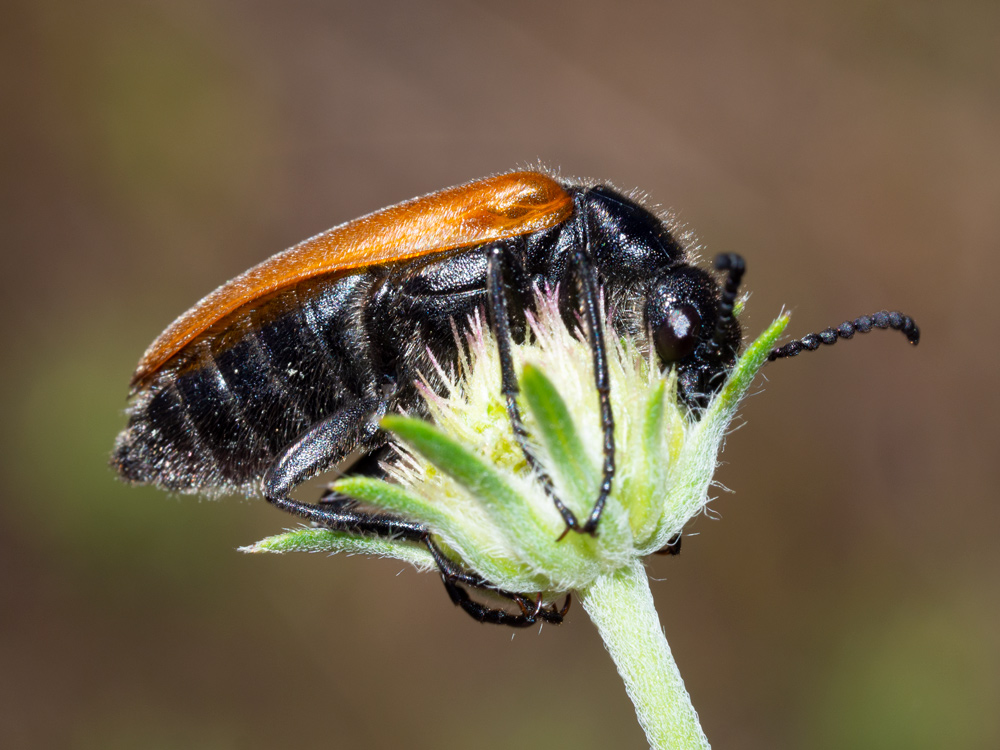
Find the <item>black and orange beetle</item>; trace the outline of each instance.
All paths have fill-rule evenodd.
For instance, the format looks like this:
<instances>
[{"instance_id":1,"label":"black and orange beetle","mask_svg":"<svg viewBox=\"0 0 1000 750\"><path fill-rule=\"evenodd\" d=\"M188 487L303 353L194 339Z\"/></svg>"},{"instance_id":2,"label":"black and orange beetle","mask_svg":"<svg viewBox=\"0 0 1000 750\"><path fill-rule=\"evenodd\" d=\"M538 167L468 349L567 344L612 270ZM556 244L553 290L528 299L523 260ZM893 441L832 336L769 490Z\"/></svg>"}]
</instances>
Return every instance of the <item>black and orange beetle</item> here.
<instances>
[{"instance_id":1,"label":"black and orange beetle","mask_svg":"<svg viewBox=\"0 0 1000 750\"><path fill-rule=\"evenodd\" d=\"M590 515L582 521L558 500L545 476L541 476L569 530L595 534L615 474L615 445L599 298L603 289L617 334L648 336L664 366L677 369L680 398L695 411L720 384L737 357L742 331L732 311L745 265L739 255L720 255L715 266L724 273L721 283L689 262L685 249L661 218L607 185L567 182L533 170L490 177L395 205L333 228L268 259L212 292L167 328L145 352L132 379L128 426L118 437L111 462L123 479L181 492L261 494L275 506L330 528L429 542L426 529L406 519L366 510L337 497L315 505L292 500L289 493L305 480L359 456L351 471L379 472L378 459L389 438L377 425L387 411L420 412L422 402L414 385L420 375L433 378L430 356L444 363L456 360L455 328L479 308L488 311L500 345L502 386L514 432L531 467L542 474L528 447L516 400L518 386L510 351L511 337L525 335L525 311L533 304L535 287L558 287L567 320L582 316L593 355L595 387L600 399L604 440L603 482ZM439 561L450 595L478 620L524 625L539 617L556 623L562 615L552 609L530 612L519 595L503 593L523 607L517 616L474 603L455 584L488 585ZM915 344L920 333L909 316L882 312L803 338L771 353L774 359L876 327L899 329Z\"/></svg>"}]
</instances>

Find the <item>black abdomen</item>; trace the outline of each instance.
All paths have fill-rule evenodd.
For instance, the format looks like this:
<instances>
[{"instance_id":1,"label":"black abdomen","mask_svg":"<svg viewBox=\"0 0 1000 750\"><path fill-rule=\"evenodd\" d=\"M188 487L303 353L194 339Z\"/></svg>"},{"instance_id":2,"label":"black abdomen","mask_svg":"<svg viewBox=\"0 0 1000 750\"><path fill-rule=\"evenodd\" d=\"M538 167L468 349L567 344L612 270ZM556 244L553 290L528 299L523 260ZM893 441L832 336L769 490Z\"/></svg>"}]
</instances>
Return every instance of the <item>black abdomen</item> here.
<instances>
[{"instance_id":1,"label":"black abdomen","mask_svg":"<svg viewBox=\"0 0 1000 750\"><path fill-rule=\"evenodd\" d=\"M189 345L136 394L128 407L129 423L116 442L112 463L127 481L155 484L178 492L257 494L260 478L284 448L309 427L333 413L348 400L374 394L380 379L374 368L362 313L373 283L368 273L313 280L286 290L220 322Z\"/></svg>"}]
</instances>

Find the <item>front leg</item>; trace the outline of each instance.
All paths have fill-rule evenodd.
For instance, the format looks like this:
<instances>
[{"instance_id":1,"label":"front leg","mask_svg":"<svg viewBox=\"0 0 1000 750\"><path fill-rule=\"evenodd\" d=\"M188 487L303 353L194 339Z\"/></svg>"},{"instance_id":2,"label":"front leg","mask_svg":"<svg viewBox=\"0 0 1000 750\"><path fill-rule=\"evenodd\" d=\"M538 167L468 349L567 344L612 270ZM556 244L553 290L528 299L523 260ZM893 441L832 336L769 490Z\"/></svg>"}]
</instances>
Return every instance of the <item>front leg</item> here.
<instances>
[{"instance_id":1,"label":"front leg","mask_svg":"<svg viewBox=\"0 0 1000 750\"><path fill-rule=\"evenodd\" d=\"M603 437L603 454L602 481L597 498L585 524L580 531L596 536L596 529L611 491L615 470L614 420L610 399L610 384L600 302L600 291L596 273L590 261L589 238L584 224L584 241L576 248L575 263L579 279L583 316L587 329L588 342L592 353L595 386L599 399Z\"/></svg>"},{"instance_id":2,"label":"front leg","mask_svg":"<svg viewBox=\"0 0 1000 750\"><path fill-rule=\"evenodd\" d=\"M501 368L502 391L506 401L508 415L515 438L529 466L563 518L567 530L579 528L579 523L575 515L557 495L550 478L527 445L527 434L516 400L519 393L519 388L513 360L509 317L507 309L502 270L503 256L503 246L497 245L489 251L488 261L487 288L490 312L497 341Z\"/></svg>"}]
</instances>

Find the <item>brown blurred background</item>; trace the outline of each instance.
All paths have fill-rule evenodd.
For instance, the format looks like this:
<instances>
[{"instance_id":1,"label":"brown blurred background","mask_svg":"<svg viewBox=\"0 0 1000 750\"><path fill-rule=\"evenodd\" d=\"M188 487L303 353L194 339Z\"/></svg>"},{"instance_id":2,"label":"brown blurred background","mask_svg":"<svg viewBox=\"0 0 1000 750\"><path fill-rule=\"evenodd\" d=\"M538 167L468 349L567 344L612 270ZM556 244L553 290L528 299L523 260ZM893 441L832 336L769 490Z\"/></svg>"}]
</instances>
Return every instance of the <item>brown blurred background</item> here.
<instances>
[{"instance_id":1,"label":"brown blurred background","mask_svg":"<svg viewBox=\"0 0 1000 750\"><path fill-rule=\"evenodd\" d=\"M291 524L263 502L206 502L118 485L106 464L137 357L166 324L214 286L279 249L339 222L405 198L537 160L573 175L601 177L674 208L710 252L739 251L749 260L747 330L755 335L787 304L797 335L884 307L904 309L919 321L925 340L914 351L898 333L881 332L767 369L766 389L745 407L746 427L731 437L719 478L729 489L712 506L722 520L698 519L680 557L649 562L664 625L710 740L722 748L994 748L1000 745L1000 595L995 284L1000 268L1000 7L994 2L891 2L639 3L435 2L356 6L322 2L8 2L0 18L4 365L0 372L0 746L9 747L133 748L408 747L642 747L643 738L613 667L581 609L561 628L522 632L477 625L450 605L438 580L393 562L311 556L247 557L235 549Z\"/></svg>"}]
</instances>

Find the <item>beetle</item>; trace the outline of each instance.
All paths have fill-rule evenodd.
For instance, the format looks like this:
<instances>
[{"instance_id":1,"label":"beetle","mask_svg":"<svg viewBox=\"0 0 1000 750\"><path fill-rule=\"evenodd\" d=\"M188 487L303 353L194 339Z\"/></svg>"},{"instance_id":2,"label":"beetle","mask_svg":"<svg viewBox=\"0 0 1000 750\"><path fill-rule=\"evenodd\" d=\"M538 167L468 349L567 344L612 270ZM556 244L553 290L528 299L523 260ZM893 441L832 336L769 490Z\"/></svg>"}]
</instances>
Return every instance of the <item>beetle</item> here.
<instances>
[{"instance_id":1,"label":"beetle","mask_svg":"<svg viewBox=\"0 0 1000 750\"><path fill-rule=\"evenodd\" d=\"M512 592L498 592L518 605L520 615L474 602L458 584L491 589L489 583L455 567L437 550L423 526L331 495L316 505L291 499L291 490L310 478L360 455L351 471L377 473L388 437L377 424L389 411L424 412L415 384L421 376L434 379L432 361L455 362L457 351L455 327L479 309L487 312L499 344L502 390L512 428L526 460L552 498L565 523L565 532L595 533L615 475L614 420L610 400L600 297L603 291L616 335L647 336L663 365L677 370L679 398L695 413L721 385L738 354L742 331L733 311L745 265L740 255L726 254L715 259L722 280L695 266L670 225L632 198L606 185L560 179L538 171L520 171L489 177L404 202L332 228L262 262L212 292L170 325L147 349L132 377L127 425L117 438L111 463L125 481L189 493L259 493L276 507L330 528L423 542L431 548L453 601L478 620L520 626L539 618L558 623L563 614ZM512 338L526 336L525 312L534 304L534 288L558 288L566 320L581 316L591 351L603 433L602 482L591 512L582 520L563 504L530 449L517 403L518 387L511 351ZM915 344L920 333L910 317L895 312L876 314L803 338L771 353L775 360L877 327L899 329Z\"/></svg>"}]
</instances>

